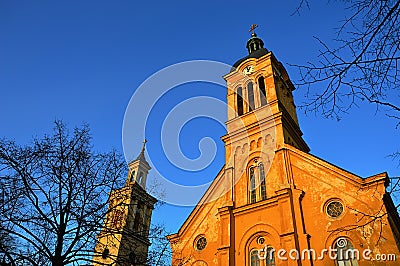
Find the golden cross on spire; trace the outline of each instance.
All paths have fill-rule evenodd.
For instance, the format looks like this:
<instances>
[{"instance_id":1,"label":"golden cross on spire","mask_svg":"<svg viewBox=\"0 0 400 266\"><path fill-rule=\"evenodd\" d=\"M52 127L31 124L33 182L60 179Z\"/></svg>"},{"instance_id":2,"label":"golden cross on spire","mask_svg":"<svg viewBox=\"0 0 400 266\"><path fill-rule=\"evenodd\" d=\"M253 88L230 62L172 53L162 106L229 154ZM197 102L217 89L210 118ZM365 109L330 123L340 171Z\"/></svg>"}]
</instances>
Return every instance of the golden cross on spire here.
<instances>
[{"instance_id":1,"label":"golden cross on spire","mask_svg":"<svg viewBox=\"0 0 400 266\"><path fill-rule=\"evenodd\" d=\"M249 32L252 32L252 35L255 34L254 31L258 26L257 24L252 24L250 30L249 28Z\"/></svg>"},{"instance_id":2,"label":"golden cross on spire","mask_svg":"<svg viewBox=\"0 0 400 266\"><path fill-rule=\"evenodd\" d=\"M141 153L144 153L145 148L147 141L148 140L144 139L142 148Z\"/></svg>"}]
</instances>

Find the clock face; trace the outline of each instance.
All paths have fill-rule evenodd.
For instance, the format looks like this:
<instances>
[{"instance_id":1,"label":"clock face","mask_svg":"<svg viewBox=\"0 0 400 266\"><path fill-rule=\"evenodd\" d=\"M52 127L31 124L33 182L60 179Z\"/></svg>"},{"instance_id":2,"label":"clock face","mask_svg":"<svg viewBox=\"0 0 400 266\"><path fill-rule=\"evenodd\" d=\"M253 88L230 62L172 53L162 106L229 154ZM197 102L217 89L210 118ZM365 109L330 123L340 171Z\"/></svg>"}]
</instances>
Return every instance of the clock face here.
<instances>
[{"instance_id":1,"label":"clock face","mask_svg":"<svg viewBox=\"0 0 400 266\"><path fill-rule=\"evenodd\" d=\"M246 67L245 67L243 71L243 73L247 75L253 73L254 71L254 66L250 65Z\"/></svg>"}]
</instances>

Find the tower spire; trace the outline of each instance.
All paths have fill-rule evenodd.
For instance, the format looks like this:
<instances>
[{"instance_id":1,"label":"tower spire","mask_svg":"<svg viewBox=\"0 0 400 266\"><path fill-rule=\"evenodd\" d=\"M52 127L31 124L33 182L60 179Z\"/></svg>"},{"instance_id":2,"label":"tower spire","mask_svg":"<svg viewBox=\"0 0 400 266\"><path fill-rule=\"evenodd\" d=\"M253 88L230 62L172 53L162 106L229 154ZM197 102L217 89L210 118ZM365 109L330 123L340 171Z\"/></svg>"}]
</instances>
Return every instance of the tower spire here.
<instances>
[{"instance_id":1,"label":"tower spire","mask_svg":"<svg viewBox=\"0 0 400 266\"><path fill-rule=\"evenodd\" d=\"M144 139L142 148L140 153L136 159L136 160L140 160L146 162L145 155L145 150L147 141L148 140Z\"/></svg>"},{"instance_id":2,"label":"tower spire","mask_svg":"<svg viewBox=\"0 0 400 266\"><path fill-rule=\"evenodd\" d=\"M146 189L146 184L147 176L148 172L151 168L145 157L145 152L147 140L146 139L143 141L143 145L141 151L136 159L132 161L128 164L129 168L129 174L127 180L126 185L129 186L134 183L136 183L140 185L143 189Z\"/></svg>"}]
</instances>

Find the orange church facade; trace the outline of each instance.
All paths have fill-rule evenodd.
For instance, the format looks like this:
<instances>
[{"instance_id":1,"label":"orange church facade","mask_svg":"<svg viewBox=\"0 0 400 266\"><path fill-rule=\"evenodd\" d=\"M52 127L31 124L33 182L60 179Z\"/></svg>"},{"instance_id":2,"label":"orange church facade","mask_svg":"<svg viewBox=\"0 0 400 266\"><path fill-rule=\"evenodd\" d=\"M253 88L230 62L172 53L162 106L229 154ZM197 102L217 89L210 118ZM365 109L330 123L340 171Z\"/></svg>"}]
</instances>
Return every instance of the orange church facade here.
<instances>
[{"instance_id":1,"label":"orange church facade","mask_svg":"<svg viewBox=\"0 0 400 266\"><path fill-rule=\"evenodd\" d=\"M172 265L238 265L242 266L299 265L400 265L400 220L390 196L386 191L389 181L387 174L383 173L368 177L361 177L340 168L309 153L309 148L302 137L292 93L294 88L285 69L272 53L263 47L263 41L253 33L247 44L249 55L236 63L230 72L224 77L227 83L227 101L228 105L227 134L222 137L226 151L226 162L202 198L177 233L168 236L173 253ZM386 261L377 261L380 255Z\"/></svg>"}]
</instances>

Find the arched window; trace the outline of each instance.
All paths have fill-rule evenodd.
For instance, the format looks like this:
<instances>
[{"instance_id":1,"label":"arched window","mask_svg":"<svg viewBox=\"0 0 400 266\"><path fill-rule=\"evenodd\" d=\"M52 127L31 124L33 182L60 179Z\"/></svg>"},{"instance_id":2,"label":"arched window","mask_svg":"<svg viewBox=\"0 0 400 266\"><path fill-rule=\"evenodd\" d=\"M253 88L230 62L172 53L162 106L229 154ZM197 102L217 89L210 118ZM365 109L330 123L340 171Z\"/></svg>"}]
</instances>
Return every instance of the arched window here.
<instances>
[{"instance_id":1,"label":"arched window","mask_svg":"<svg viewBox=\"0 0 400 266\"><path fill-rule=\"evenodd\" d=\"M247 86L248 92L248 97L249 111L253 111L255 108L254 96L253 83L251 82L249 82Z\"/></svg>"},{"instance_id":2,"label":"arched window","mask_svg":"<svg viewBox=\"0 0 400 266\"><path fill-rule=\"evenodd\" d=\"M251 166L248 170L249 178L249 203L254 203L263 200L267 199L266 184L266 178L264 164L261 162L256 165Z\"/></svg>"},{"instance_id":3,"label":"arched window","mask_svg":"<svg viewBox=\"0 0 400 266\"><path fill-rule=\"evenodd\" d=\"M192 266L207 266L208 264L206 262L202 261L197 261L193 263Z\"/></svg>"},{"instance_id":4,"label":"arched window","mask_svg":"<svg viewBox=\"0 0 400 266\"><path fill-rule=\"evenodd\" d=\"M104 259L108 259L106 258L108 257L110 252L108 248L107 247L103 250L102 254L102 258Z\"/></svg>"},{"instance_id":5,"label":"arched window","mask_svg":"<svg viewBox=\"0 0 400 266\"><path fill-rule=\"evenodd\" d=\"M269 246L267 247L266 262L266 266L275 266L275 256L273 247Z\"/></svg>"},{"instance_id":6,"label":"arched window","mask_svg":"<svg viewBox=\"0 0 400 266\"><path fill-rule=\"evenodd\" d=\"M264 78L261 76L258 80L259 91L260 95L260 100L261 106L263 106L267 104L266 93Z\"/></svg>"},{"instance_id":7,"label":"arched window","mask_svg":"<svg viewBox=\"0 0 400 266\"><path fill-rule=\"evenodd\" d=\"M250 188L250 202L252 203L256 202L256 179L254 169L254 167L251 167L249 170Z\"/></svg>"},{"instance_id":8,"label":"arched window","mask_svg":"<svg viewBox=\"0 0 400 266\"><path fill-rule=\"evenodd\" d=\"M142 182L143 174L144 173L140 172L139 175L138 183L140 184Z\"/></svg>"},{"instance_id":9,"label":"arched window","mask_svg":"<svg viewBox=\"0 0 400 266\"><path fill-rule=\"evenodd\" d=\"M115 228L119 228L121 227L122 219L122 211L120 210L116 210L114 214L112 225Z\"/></svg>"},{"instance_id":10,"label":"arched window","mask_svg":"<svg viewBox=\"0 0 400 266\"><path fill-rule=\"evenodd\" d=\"M250 261L250 266L275 266L275 257L274 250L272 246L260 246L260 249L253 249L251 250L249 255Z\"/></svg>"},{"instance_id":11,"label":"arched window","mask_svg":"<svg viewBox=\"0 0 400 266\"><path fill-rule=\"evenodd\" d=\"M129 254L129 258L128 258L130 263L133 265L135 265L136 261L136 256L134 252L130 252Z\"/></svg>"},{"instance_id":12,"label":"arched window","mask_svg":"<svg viewBox=\"0 0 400 266\"><path fill-rule=\"evenodd\" d=\"M254 249L252 251L251 249L250 256L250 266L260 266L260 260L258 256L258 250Z\"/></svg>"},{"instance_id":13,"label":"arched window","mask_svg":"<svg viewBox=\"0 0 400 266\"><path fill-rule=\"evenodd\" d=\"M359 251L353 247L353 246L349 240L348 242L348 239L342 237L338 239L337 239L335 244L333 248L337 250L336 253L337 254L336 261L336 265L339 266L358 266Z\"/></svg>"},{"instance_id":14,"label":"arched window","mask_svg":"<svg viewBox=\"0 0 400 266\"><path fill-rule=\"evenodd\" d=\"M140 228L139 230L140 226L141 215L138 211L135 216L133 228L133 231L138 232L139 232Z\"/></svg>"},{"instance_id":15,"label":"arched window","mask_svg":"<svg viewBox=\"0 0 400 266\"><path fill-rule=\"evenodd\" d=\"M133 231L138 232L141 230L141 223L142 218L141 214L142 204L143 203L139 202L137 204L133 226Z\"/></svg>"},{"instance_id":16,"label":"arched window","mask_svg":"<svg viewBox=\"0 0 400 266\"><path fill-rule=\"evenodd\" d=\"M267 198L266 191L266 186L265 175L264 166L261 162L258 166L259 179L260 183L260 192L261 200L265 200Z\"/></svg>"},{"instance_id":17,"label":"arched window","mask_svg":"<svg viewBox=\"0 0 400 266\"><path fill-rule=\"evenodd\" d=\"M134 170L131 172L130 181L131 182L135 181L134 180L135 175L135 171Z\"/></svg>"},{"instance_id":18,"label":"arched window","mask_svg":"<svg viewBox=\"0 0 400 266\"><path fill-rule=\"evenodd\" d=\"M243 102L242 91L242 87L240 87L237 89L236 98L237 96L236 102L237 100L237 112L238 116L243 115Z\"/></svg>"}]
</instances>

